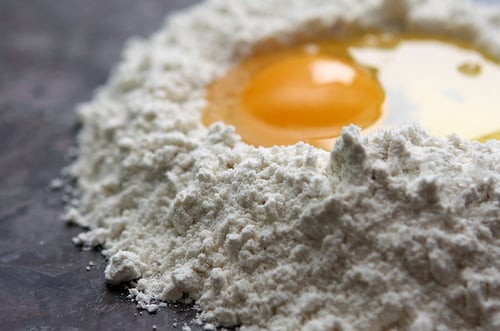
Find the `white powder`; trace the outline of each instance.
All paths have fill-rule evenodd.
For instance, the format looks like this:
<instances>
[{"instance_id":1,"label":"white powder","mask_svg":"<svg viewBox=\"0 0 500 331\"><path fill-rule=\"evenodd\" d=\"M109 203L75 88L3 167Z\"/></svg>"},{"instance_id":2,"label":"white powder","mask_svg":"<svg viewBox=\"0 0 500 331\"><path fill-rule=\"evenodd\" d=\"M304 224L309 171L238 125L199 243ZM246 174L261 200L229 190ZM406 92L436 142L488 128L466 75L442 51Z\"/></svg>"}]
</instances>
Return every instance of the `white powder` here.
<instances>
[{"instance_id":1,"label":"white powder","mask_svg":"<svg viewBox=\"0 0 500 331\"><path fill-rule=\"evenodd\" d=\"M132 40L108 84L97 92L93 101L81 107L79 114L84 125L79 138L80 152L71 172L77 176L81 193L79 210L71 209L67 217L92 228L74 239L79 245L104 245L103 253L109 260L105 276L111 284L136 280L130 291L141 307L155 311L159 302L190 297L201 306L203 320L221 326L243 325L241 329L306 330L500 330L500 141L477 144L453 136L443 139L427 135L419 127L410 125L361 137L357 128L348 126L330 154L301 143L289 147L256 148L242 143L231 127L218 123L206 130L200 122L206 85L226 71L254 46L272 48L271 38L285 43L327 32L338 37L355 35L367 30L426 32L458 38L484 49L500 60L500 14L489 9L482 12L458 1L364 1L299 0L219 1L206 3L171 17L164 28L147 41Z\"/></svg>"}]
</instances>

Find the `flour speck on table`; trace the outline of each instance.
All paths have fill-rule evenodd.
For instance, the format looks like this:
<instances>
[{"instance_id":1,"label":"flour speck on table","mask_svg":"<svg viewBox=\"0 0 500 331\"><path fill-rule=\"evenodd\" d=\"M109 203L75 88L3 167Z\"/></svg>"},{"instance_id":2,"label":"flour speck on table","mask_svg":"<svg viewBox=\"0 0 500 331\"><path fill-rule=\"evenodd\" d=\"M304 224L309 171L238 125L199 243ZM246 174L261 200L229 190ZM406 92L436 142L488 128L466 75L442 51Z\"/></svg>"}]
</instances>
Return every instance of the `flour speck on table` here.
<instances>
[{"instance_id":1,"label":"flour speck on table","mask_svg":"<svg viewBox=\"0 0 500 331\"><path fill-rule=\"evenodd\" d=\"M245 143L232 126L218 122L206 128L200 119L206 106L206 87L257 47L268 49L325 34L338 38L352 37L368 31L430 35L455 39L473 45L500 61L500 11L480 9L462 1L314 0L230 1L212 0L169 17L162 29L146 40L131 40L107 84L98 90L93 100L78 108L83 126L79 136L79 154L70 171L78 180L79 206L68 210L67 218L91 229L74 238L76 245L103 246L103 254L109 261L104 275L110 284L131 283L130 294L142 308L154 313L162 301L194 301L201 307L201 319L216 326L258 330L500 330L500 141L472 142L453 135L443 138L428 134L416 123L378 130L365 136L356 125L346 126L330 152L300 142L289 146L259 147Z\"/></svg>"}]
</instances>

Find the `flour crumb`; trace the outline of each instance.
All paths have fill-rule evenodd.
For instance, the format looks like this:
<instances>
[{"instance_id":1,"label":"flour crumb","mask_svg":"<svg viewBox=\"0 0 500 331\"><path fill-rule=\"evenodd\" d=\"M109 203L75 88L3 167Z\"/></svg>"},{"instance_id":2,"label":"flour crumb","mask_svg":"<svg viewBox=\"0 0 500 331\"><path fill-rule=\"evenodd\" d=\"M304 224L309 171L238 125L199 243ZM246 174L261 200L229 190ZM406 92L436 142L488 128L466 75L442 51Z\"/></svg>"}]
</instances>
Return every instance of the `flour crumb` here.
<instances>
[{"instance_id":1,"label":"flour crumb","mask_svg":"<svg viewBox=\"0 0 500 331\"><path fill-rule=\"evenodd\" d=\"M112 285L116 285L125 282L131 281L137 279L141 277L141 268L143 265L138 255L128 251L120 251L112 256L105 270L105 276L107 281Z\"/></svg>"},{"instance_id":2,"label":"flour crumb","mask_svg":"<svg viewBox=\"0 0 500 331\"><path fill-rule=\"evenodd\" d=\"M62 189L64 186L64 182L63 180L59 178L54 178L49 184L48 188L50 191L54 191Z\"/></svg>"},{"instance_id":3,"label":"flour crumb","mask_svg":"<svg viewBox=\"0 0 500 331\"><path fill-rule=\"evenodd\" d=\"M206 323L203 327L204 330L207 331L216 331L216 329L215 325L214 325L210 323Z\"/></svg>"}]
</instances>

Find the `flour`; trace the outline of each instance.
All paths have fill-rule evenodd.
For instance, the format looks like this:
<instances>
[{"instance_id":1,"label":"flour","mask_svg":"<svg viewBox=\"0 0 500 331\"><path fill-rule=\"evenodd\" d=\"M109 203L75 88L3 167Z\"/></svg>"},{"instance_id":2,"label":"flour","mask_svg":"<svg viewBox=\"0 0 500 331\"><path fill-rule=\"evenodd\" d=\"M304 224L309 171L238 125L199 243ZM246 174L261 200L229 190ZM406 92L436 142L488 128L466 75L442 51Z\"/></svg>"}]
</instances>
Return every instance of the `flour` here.
<instances>
[{"instance_id":1,"label":"flour","mask_svg":"<svg viewBox=\"0 0 500 331\"><path fill-rule=\"evenodd\" d=\"M160 301L192 299L202 308L202 320L220 326L236 326L251 330L496 330L500 329L500 141L479 144L451 136L445 139L428 135L414 124L362 136L356 127L346 127L331 153L301 143L286 147L258 148L244 144L232 128L218 122L207 129L200 123L206 85L221 75L254 47L272 49L275 42L286 43L320 34L346 38L370 30L417 33L428 32L464 40L500 59L500 14L491 10L480 11L458 1L361 1L301 0L221 1L211 1L172 16L150 40L132 40L107 85L97 92L93 101L82 106L78 112L84 125L79 137L79 157L70 170L78 178L80 205L68 211L67 218L91 228L74 239L76 244L104 247L103 254L110 260L104 274L110 284L132 281L130 293L141 307L156 312Z\"/></svg>"}]
</instances>

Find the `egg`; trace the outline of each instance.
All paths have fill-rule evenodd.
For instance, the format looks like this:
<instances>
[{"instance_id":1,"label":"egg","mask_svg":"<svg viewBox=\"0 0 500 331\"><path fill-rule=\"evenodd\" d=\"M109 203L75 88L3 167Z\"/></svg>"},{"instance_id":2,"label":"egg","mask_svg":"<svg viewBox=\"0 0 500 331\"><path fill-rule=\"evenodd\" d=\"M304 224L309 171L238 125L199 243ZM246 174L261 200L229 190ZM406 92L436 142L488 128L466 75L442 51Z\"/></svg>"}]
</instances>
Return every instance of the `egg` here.
<instances>
[{"instance_id":1,"label":"egg","mask_svg":"<svg viewBox=\"0 0 500 331\"><path fill-rule=\"evenodd\" d=\"M478 137L475 139L481 142L485 142L489 140L496 139L496 140L500 140L500 129L499 131L493 132L489 134L484 135L480 137Z\"/></svg>"},{"instance_id":2,"label":"egg","mask_svg":"<svg viewBox=\"0 0 500 331\"><path fill-rule=\"evenodd\" d=\"M254 144L266 146L274 144L278 140L283 139L282 143L293 143L298 140L311 141L340 135L343 126L355 123L363 128L370 126L381 116L381 109L384 98L384 91L377 79L364 68L352 63L323 55L305 55L297 54L287 59L271 65L255 74L244 89L240 99L241 123L238 128L247 141ZM257 122L262 123L260 131L254 131L258 126Z\"/></svg>"},{"instance_id":3,"label":"egg","mask_svg":"<svg viewBox=\"0 0 500 331\"><path fill-rule=\"evenodd\" d=\"M354 40L326 40L279 48L269 52L253 54L236 65L207 88L208 105L201 119L206 126L220 120L234 126L245 142L259 146L287 145L301 141L329 150L345 125L354 124L362 128L365 133L381 127L390 127L409 122L418 122L427 130L436 135L455 133L467 138L489 137L500 129L500 94L496 92L495 86L500 79L500 65L478 51L466 45L444 39L429 38L418 36L398 36L387 34L369 34Z\"/></svg>"}]
</instances>

